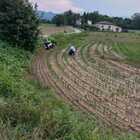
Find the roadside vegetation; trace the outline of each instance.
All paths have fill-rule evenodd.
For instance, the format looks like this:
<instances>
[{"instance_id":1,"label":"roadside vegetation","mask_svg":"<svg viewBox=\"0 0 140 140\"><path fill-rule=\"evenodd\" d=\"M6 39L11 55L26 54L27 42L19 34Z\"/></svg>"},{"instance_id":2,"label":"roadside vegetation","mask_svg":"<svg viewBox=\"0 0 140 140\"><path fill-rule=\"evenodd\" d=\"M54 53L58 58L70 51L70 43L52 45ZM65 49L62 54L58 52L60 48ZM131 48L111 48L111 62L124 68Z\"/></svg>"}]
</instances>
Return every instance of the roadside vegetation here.
<instances>
[{"instance_id":1,"label":"roadside vegetation","mask_svg":"<svg viewBox=\"0 0 140 140\"><path fill-rule=\"evenodd\" d=\"M79 13L75 13L70 10L60 14L56 15L50 23L56 24L58 26L62 26L66 25L77 26L83 28L83 29L88 30L88 29L93 31L97 31L97 28L93 27L95 26L88 25L88 20L90 20L91 21L93 25L98 22L101 21L107 21L111 22L116 25L122 27L124 32L128 32L128 30L139 30L140 28L140 13L134 13L131 18L114 17L109 17L111 16L101 14L97 11L91 12L84 12L81 16ZM77 23L77 19L79 21L80 19L81 23L79 26Z\"/></svg>"}]
</instances>

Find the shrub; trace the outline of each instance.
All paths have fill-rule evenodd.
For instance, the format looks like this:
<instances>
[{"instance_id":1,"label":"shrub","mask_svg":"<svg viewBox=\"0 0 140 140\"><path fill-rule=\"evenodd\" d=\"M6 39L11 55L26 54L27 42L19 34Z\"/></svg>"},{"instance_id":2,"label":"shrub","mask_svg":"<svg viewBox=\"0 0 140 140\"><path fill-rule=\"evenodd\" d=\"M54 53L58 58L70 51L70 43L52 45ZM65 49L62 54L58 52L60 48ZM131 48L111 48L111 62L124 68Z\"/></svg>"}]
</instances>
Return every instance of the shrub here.
<instances>
[{"instance_id":1,"label":"shrub","mask_svg":"<svg viewBox=\"0 0 140 140\"><path fill-rule=\"evenodd\" d=\"M35 44L37 40L38 34L38 29L39 21L36 15L36 7L34 7L27 1L29 0L1 0L0 3L0 38L9 42L14 46L21 47L27 50L33 51L35 47Z\"/></svg>"}]
</instances>

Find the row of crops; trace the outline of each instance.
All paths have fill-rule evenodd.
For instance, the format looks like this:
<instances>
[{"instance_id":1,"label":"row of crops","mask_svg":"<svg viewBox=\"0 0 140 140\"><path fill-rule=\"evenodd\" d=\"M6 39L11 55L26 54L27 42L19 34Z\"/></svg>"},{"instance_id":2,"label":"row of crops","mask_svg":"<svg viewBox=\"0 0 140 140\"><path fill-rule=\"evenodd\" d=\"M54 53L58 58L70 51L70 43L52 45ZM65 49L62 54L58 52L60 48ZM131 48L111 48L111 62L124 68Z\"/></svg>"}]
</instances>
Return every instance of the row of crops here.
<instances>
[{"instance_id":1,"label":"row of crops","mask_svg":"<svg viewBox=\"0 0 140 140\"><path fill-rule=\"evenodd\" d=\"M139 93L140 89L139 82L137 81L139 70L135 68L130 66L129 68L119 66L110 62L106 56L102 57L104 54L105 47L107 53L109 47L107 46L108 42L106 44L102 43L102 38L97 40L97 34L90 34L84 33L77 35L70 35L65 37L62 35L55 36L59 44L57 49L45 53L43 49L39 57L40 59L42 54L42 60L36 60L36 64L38 64L37 71L34 73L37 73L39 78L46 86L49 80L50 85L54 88L58 95L71 104L82 110L91 114L100 120L112 127L132 131L139 131L139 101L136 99L139 99ZM67 46L71 42L77 46L78 50L76 56L73 58L69 57L67 53ZM134 78L128 78L135 74ZM111 55L114 55L113 50ZM47 64L45 63L47 59ZM135 76L137 77L135 80Z\"/></svg>"}]
</instances>

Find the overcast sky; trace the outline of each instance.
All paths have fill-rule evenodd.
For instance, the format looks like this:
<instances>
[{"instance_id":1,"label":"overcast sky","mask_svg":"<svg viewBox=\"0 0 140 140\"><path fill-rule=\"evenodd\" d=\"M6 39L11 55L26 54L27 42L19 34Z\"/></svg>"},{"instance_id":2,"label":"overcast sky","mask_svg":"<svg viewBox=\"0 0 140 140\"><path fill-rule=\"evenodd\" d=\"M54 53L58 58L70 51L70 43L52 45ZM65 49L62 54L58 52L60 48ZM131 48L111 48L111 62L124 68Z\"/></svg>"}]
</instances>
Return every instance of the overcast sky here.
<instances>
[{"instance_id":1,"label":"overcast sky","mask_svg":"<svg viewBox=\"0 0 140 140\"><path fill-rule=\"evenodd\" d=\"M30 0L31 2L36 3L38 4L38 8L39 10L55 12L56 13L60 13L70 9L74 11L74 12L93 11L98 10L100 13L105 14L112 16L116 16L129 17L135 13L140 12L140 0Z\"/></svg>"}]
</instances>

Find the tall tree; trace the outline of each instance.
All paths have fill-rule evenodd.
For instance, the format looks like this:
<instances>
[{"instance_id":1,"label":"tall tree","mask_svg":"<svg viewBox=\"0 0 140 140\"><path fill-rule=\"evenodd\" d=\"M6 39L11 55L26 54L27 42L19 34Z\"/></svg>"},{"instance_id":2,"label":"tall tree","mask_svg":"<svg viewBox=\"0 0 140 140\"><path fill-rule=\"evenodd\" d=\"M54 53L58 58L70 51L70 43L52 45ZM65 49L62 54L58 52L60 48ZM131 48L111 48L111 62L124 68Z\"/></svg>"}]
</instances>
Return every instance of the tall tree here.
<instances>
[{"instance_id":1,"label":"tall tree","mask_svg":"<svg viewBox=\"0 0 140 140\"><path fill-rule=\"evenodd\" d=\"M87 24L88 16L87 18L87 13L85 11L82 17L82 24Z\"/></svg>"},{"instance_id":2,"label":"tall tree","mask_svg":"<svg viewBox=\"0 0 140 140\"><path fill-rule=\"evenodd\" d=\"M34 7L27 1L29 0L0 0L0 39L6 40L7 41L13 44L14 46L21 47L27 50L33 51L35 47L35 44L37 40L38 34L38 29L39 21L36 15L36 6Z\"/></svg>"},{"instance_id":3,"label":"tall tree","mask_svg":"<svg viewBox=\"0 0 140 140\"><path fill-rule=\"evenodd\" d=\"M140 29L140 13L135 13L132 17L133 23L133 27L136 29Z\"/></svg>"},{"instance_id":4,"label":"tall tree","mask_svg":"<svg viewBox=\"0 0 140 140\"><path fill-rule=\"evenodd\" d=\"M120 26L124 29L140 29L140 13L137 13L132 16L132 18L113 17L111 17L107 15L103 15L101 14L97 11L89 13L84 12L83 15L78 14L74 13L70 10L60 15L58 15L52 20L56 22L52 22L55 23L58 25L72 25L72 26L76 25L76 21L80 19L82 23L81 27L87 27L87 21L90 20L91 20L93 24L94 24L100 21L108 21L114 23L116 25Z\"/></svg>"},{"instance_id":5,"label":"tall tree","mask_svg":"<svg viewBox=\"0 0 140 140\"><path fill-rule=\"evenodd\" d=\"M62 14L57 15L53 18L52 22L56 24L57 26L64 25L68 25L75 26L76 22L76 19L77 21L80 17L80 14L73 13L70 9L69 11L67 11Z\"/></svg>"},{"instance_id":6,"label":"tall tree","mask_svg":"<svg viewBox=\"0 0 140 140\"><path fill-rule=\"evenodd\" d=\"M60 14L61 15L57 15L52 19L52 23L56 24L58 26L64 25L64 16Z\"/></svg>"}]
</instances>

